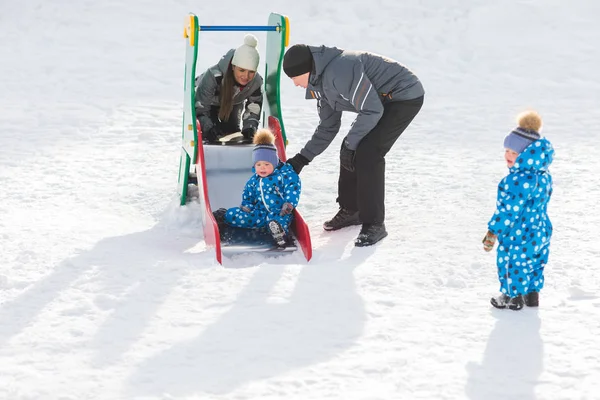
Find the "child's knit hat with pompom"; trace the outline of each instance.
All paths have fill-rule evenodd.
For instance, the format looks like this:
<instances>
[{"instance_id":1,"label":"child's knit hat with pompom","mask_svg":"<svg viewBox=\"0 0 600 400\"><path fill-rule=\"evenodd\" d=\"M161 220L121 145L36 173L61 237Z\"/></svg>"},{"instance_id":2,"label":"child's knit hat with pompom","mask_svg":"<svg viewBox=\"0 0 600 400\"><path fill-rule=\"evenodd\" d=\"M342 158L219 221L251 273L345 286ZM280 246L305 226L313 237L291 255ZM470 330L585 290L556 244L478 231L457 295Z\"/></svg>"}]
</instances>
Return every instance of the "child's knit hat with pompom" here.
<instances>
[{"instance_id":1,"label":"child's knit hat with pompom","mask_svg":"<svg viewBox=\"0 0 600 400\"><path fill-rule=\"evenodd\" d=\"M533 142L541 138L539 133L542 124L542 120L539 114L534 111L526 111L518 115L517 119L518 123L518 127L513 130L509 135L507 135L504 141L504 147L514 151L517 153L521 153Z\"/></svg>"},{"instance_id":2,"label":"child's knit hat with pompom","mask_svg":"<svg viewBox=\"0 0 600 400\"><path fill-rule=\"evenodd\" d=\"M271 163L273 167L277 167L279 161L276 148L274 144L275 142L275 137L271 131L267 129L259 129L254 136L253 141L255 145L253 152L253 166L259 161L265 161Z\"/></svg>"}]
</instances>

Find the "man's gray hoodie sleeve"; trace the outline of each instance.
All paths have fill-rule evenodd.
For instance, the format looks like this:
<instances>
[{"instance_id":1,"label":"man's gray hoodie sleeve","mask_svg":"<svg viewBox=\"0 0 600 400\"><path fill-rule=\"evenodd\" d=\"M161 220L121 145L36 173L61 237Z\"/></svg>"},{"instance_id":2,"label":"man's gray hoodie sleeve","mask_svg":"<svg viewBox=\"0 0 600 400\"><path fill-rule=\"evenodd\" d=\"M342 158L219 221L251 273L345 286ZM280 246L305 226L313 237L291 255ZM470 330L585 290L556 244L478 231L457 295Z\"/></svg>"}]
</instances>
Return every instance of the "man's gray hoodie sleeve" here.
<instances>
[{"instance_id":1,"label":"man's gray hoodie sleeve","mask_svg":"<svg viewBox=\"0 0 600 400\"><path fill-rule=\"evenodd\" d=\"M195 102L196 116L200 122L203 132L208 132L213 127L213 123L209 116L211 100L216 92L217 88L217 83L214 75L208 69L205 73L198 77L198 81L196 84Z\"/></svg>"},{"instance_id":2,"label":"man's gray hoodie sleeve","mask_svg":"<svg viewBox=\"0 0 600 400\"><path fill-rule=\"evenodd\" d=\"M345 139L346 144L350 150L356 150L360 142L377 124L383 114L384 108L377 91L365 73L361 62L355 60L351 70L341 72L336 74L333 80L333 86L340 94L345 99L350 102L358 114L349 131Z\"/></svg>"},{"instance_id":3,"label":"man's gray hoodie sleeve","mask_svg":"<svg viewBox=\"0 0 600 400\"><path fill-rule=\"evenodd\" d=\"M306 144L300 153L310 161L323 152L328 147L335 137L340 129L342 112L333 110L331 106L323 98L319 99L317 104L320 121L311 139Z\"/></svg>"}]
</instances>

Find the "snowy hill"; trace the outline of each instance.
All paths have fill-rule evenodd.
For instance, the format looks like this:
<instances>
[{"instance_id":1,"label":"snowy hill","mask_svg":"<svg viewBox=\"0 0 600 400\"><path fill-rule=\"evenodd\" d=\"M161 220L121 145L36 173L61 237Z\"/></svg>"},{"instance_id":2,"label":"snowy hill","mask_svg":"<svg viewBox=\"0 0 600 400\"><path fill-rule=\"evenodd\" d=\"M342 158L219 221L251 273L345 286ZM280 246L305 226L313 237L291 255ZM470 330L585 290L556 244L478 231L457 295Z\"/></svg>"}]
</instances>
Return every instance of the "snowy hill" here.
<instances>
[{"instance_id":1,"label":"snowy hill","mask_svg":"<svg viewBox=\"0 0 600 400\"><path fill-rule=\"evenodd\" d=\"M30 0L0 4L0 327L0 399L478 399L599 399L600 353L600 279L597 270L600 185L596 173L600 166L599 125L600 6L597 2L545 0L332 1L282 2L104 1ZM271 11L289 16L292 43L322 44L381 53L405 63L422 79L426 92L424 108L387 157L387 228L391 235L374 248L353 247L358 227L327 234L320 225L337 211L336 198L339 144L354 116L346 114L340 135L329 149L301 172L304 188L300 208L311 230L315 258L308 264L300 254L268 259L255 255L216 263L202 241L197 203L179 208L176 193L180 141L184 53L183 21L189 11L198 15L202 24L264 25ZM494 207L497 183L506 174L501 140L514 126L514 115L532 106L544 117L544 134L553 141L557 156L552 168L555 189L549 212L555 228L540 309L504 313L489 306L489 297L497 292L495 256L481 251L481 240ZM308 140L318 121L314 102L304 100L303 91L283 79L283 112L292 156ZM215 62L227 49L240 45L243 33L201 33L199 71ZM264 35L258 33L259 47L264 52Z\"/></svg>"}]
</instances>

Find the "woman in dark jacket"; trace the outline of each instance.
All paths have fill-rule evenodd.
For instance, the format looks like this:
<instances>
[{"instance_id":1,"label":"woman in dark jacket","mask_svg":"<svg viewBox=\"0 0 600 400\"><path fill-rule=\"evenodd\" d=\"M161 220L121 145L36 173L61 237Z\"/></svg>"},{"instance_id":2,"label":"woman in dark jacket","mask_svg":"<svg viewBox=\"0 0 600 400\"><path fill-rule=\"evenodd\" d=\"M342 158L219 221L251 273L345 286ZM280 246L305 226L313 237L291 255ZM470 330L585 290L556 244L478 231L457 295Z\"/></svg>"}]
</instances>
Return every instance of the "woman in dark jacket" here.
<instances>
[{"instance_id":1,"label":"woman in dark jacket","mask_svg":"<svg viewBox=\"0 0 600 400\"><path fill-rule=\"evenodd\" d=\"M236 49L229 50L216 65L212 66L201 75L196 78L196 114L199 121L204 142L212 142L228 134L241 131L246 140L251 141L258 127L261 112L263 95L262 93L263 79L257 72L259 61L259 54L256 48L258 39L249 33L244 40L244 44Z\"/></svg>"}]
</instances>

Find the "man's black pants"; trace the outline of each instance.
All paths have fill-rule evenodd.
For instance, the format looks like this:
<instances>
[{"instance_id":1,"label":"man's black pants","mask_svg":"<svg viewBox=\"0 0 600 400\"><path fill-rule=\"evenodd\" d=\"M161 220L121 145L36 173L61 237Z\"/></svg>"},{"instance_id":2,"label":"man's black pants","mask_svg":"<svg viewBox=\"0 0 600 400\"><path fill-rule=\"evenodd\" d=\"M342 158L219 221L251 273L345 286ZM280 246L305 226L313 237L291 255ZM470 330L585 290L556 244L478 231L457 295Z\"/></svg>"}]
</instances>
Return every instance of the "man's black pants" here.
<instances>
[{"instance_id":1,"label":"man's black pants","mask_svg":"<svg viewBox=\"0 0 600 400\"><path fill-rule=\"evenodd\" d=\"M364 137L357 147L355 155L355 172L350 172L340 166L337 201L342 208L354 211L359 211L359 216L362 223L373 224L383 223L385 219L385 156L399 137L409 125L421 109L424 96L412 100L387 103L384 107L384 113L375 128Z\"/></svg>"}]
</instances>

